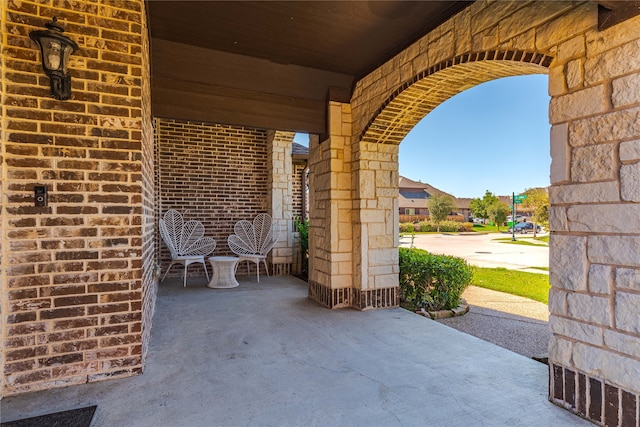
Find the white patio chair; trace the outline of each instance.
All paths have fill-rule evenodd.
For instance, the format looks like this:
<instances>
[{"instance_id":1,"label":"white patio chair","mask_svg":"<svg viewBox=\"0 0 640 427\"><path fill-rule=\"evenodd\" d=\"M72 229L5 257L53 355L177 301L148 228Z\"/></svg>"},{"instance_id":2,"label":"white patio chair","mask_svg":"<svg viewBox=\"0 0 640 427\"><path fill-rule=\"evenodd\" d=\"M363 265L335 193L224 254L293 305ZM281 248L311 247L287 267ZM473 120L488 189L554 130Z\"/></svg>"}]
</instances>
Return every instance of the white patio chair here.
<instances>
[{"instance_id":1,"label":"white patio chair","mask_svg":"<svg viewBox=\"0 0 640 427\"><path fill-rule=\"evenodd\" d=\"M273 232L273 224L270 215L262 213L256 216L252 222L245 220L238 221L234 226L234 234L230 235L227 240L229 247L239 258L238 264L242 261L247 261L247 269L249 272L249 261L255 262L257 271L257 280L259 283L259 278L260 262L264 263L267 276L269 276L268 266L266 260L268 254L277 242L277 237Z\"/></svg>"},{"instance_id":2,"label":"white patio chair","mask_svg":"<svg viewBox=\"0 0 640 427\"><path fill-rule=\"evenodd\" d=\"M208 272L205 261L205 256L211 254L214 250L216 246L215 239L208 237L203 237L204 233L204 227L200 221L192 220L184 222L181 213L175 210L168 210L160 221L159 226L161 235L171 254L171 262L161 280L163 281L171 267L175 264L184 264L183 285L186 288L187 267L193 263L199 263L203 264L207 280L209 280Z\"/></svg>"}]
</instances>

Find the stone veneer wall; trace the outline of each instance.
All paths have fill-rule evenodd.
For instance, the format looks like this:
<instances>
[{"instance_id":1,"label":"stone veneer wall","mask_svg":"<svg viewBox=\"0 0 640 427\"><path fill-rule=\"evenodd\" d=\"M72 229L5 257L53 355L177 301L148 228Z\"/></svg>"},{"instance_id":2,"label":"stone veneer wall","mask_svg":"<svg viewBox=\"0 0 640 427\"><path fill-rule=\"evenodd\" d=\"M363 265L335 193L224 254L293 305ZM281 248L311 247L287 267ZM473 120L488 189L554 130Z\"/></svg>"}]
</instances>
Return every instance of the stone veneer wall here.
<instances>
[{"instance_id":1,"label":"stone veneer wall","mask_svg":"<svg viewBox=\"0 0 640 427\"><path fill-rule=\"evenodd\" d=\"M550 227L553 231L550 243L550 325L553 335L550 346L551 376L550 396L553 401L598 423L609 426L638 424L640 399L640 200L640 16L603 31L596 31L594 18L583 20L585 31L562 44L550 73L550 89L551 152Z\"/></svg>"},{"instance_id":2,"label":"stone veneer wall","mask_svg":"<svg viewBox=\"0 0 640 427\"><path fill-rule=\"evenodd\" d=\"M453 94L484 81L504 76L548 71L549 77L552 164L550 193L551 261L550 325L553 335L550 347L550 384L549 399L597 423L605 425L638 425L640 406L640 285L640 262L637 255L640 250L640 232L638 204L640 200L640 77L640 18L636 17L602 31L597 30L598 7L596 3L550 2L492 2L478 1L357 83L351 106L354 141L399 143L416 122L441 101L442 94ZM364 232L355 242L367 243ZM356 192L362 189L357 179L353 187Z\"/></svg>"},{"instance_id":3,"label":"stone veneer wall","mask_svg":"<svg viewBox=\"0 0 640 427\"><path fill-rule=\"evenodd\" d=\"M271 215L274 226L274 232L279 239L269 255L271 268L274 275L290 275L292 270L294 239L292 222L293 218L292 181L292 146L295 132L269 131L267 137L268 178L270 191L268 193L269 214Z\"/></svg>"},{"instance_id":4,"label":"stone veneer wall","mask_svg":"<svg viewBox=\"0 0 640 427\"><path fill-rule=\"evenodd\" d=\"M227 244L227 237L233 233L233 226L240 219L252 219L259 213L270 213L276 222L280 241L272 256L277 256L276 273L289 275L292 252L290 176L291 172L291 146L294 134L289 132L276 132L208 123L179 121L170 119L155 118L158 150L158 173L159 211L162 215L169 209L178 209L188 219L197 219L204 223L206 236L215 238L217 245L213 255L233 255ZM170 257L165 245L161 243L159 256L163 274L169 263ZM200 265L195 264L189 267L189 276L201 277L205 274ZM179 277L182 273L179 267L173 267L168 276ZM241 275L246 271L246 266L243 262L238 270ZM276 195L270 195L271 187L276 187Z\"/></svg>"},{"instance_id":5,"label":"stone veneer wall","mask_svg":"<svg viewBox=\"0 0 640 427\"><path fill-rule=\"evenodd\" d=\"M149 210L153 203L151 182L141 176L153 165L143 163L153 144L149 127L148 62L144 2L135 0L124 2L94 1L56 2L49 4L3 0L0 4L1 21L2 105L2 190L1 235L2 363L4 395L126 376L141 372L143 353L143 327L142 305L144 292L147 305L152 305L154 280L147 268L152 251ZM73 99L59 102L49 96L49 78L42 72L39 49L28 37L30 31L41 28L55 15L80 48L72 57L69 68L73 79ZM34 207L33 186L45 185L49 192L49 205L42 208Z\"/></svg>"}]
</instances>

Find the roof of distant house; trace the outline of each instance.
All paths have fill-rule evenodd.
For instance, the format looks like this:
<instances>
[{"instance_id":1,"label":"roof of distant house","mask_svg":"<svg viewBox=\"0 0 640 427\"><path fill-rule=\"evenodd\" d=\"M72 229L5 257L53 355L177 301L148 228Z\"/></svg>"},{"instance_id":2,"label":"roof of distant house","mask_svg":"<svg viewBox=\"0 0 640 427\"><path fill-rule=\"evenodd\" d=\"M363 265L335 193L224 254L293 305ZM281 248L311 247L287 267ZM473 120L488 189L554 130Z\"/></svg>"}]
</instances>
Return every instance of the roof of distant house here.
<instances>
[{"instance_id":1,"label":"roof of distant house","mask_svg":"<svg viewBox=\"0 0 640 427\"><path fill-rule=\"evenodd\" d=\"M309 152L309 148L301 144L294 142L293 141L292 150L292 157L294 161L297 160L304 160L304 161L308 160Z\"/></svg>"}]
</instances>

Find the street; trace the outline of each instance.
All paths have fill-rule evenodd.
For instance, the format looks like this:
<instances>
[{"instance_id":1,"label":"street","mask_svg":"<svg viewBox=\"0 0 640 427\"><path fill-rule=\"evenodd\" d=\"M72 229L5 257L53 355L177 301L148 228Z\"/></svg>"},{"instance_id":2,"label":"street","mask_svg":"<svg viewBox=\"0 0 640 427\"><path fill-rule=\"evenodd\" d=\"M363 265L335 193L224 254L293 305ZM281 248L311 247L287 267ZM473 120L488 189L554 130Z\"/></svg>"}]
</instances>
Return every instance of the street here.
<instances>
[{"instance_id":1,"label":"street","mask_svg":"<svg viewBox=\"0 0 640 427\"><path fill-rule=\"evenodd\" d=\"M500 267L546 274L547 271L531 268L535 267L549 267L549 246L537 246L502 243L494 239L506 238L511 239L511 234L489 233L491 234L416 234L413 243L414 247L427 250L432 253L456 256L465 259L469 264L480 267ZM400 240L400 247L411 247L411 235L406 234ZM532 241L532 233L526 236L516 235L517 240L527 240Z\"/></svg>"}]
</instances>

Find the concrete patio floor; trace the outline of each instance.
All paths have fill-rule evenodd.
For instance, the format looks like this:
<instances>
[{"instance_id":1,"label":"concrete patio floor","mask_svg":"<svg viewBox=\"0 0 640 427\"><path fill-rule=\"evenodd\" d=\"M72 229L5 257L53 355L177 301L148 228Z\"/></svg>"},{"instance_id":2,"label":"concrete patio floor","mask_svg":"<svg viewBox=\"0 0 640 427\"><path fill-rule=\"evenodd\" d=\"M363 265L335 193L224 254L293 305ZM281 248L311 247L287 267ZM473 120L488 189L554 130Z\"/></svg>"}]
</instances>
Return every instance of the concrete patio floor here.
<instances>
[{"instance_id":1,"label":"concrete patio floor","mask_svg":"<svg viewBox=\"0 0 640 427\"><path fill-rule=\"evenodd\" d=\"M258 285L254 276L243 276L237 289L206 289L204 279L190 278L186 289L182 287L180 279L168 280L160 286L153 328L151 347L143 376L7 397L0 401L2 422L97 404L92 426L516 426L574 426L591 424L550 403L547 399L548 372L545 365L402 309L392 309L361 312L349 309L330 311L307 299L307 284L292 277L263 277Z\"/></svg>"}]
</instances>

